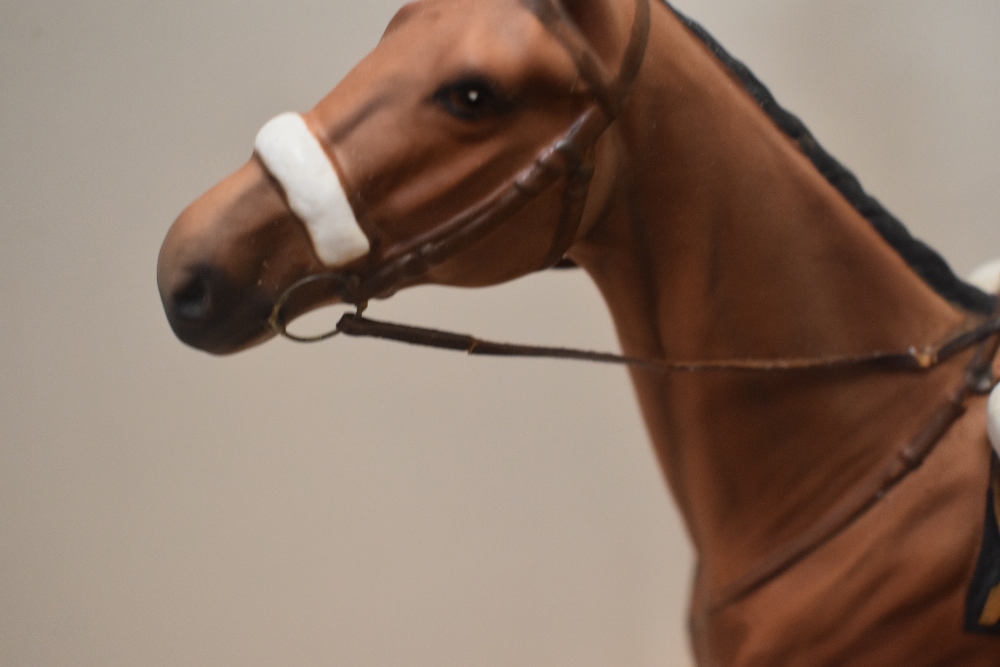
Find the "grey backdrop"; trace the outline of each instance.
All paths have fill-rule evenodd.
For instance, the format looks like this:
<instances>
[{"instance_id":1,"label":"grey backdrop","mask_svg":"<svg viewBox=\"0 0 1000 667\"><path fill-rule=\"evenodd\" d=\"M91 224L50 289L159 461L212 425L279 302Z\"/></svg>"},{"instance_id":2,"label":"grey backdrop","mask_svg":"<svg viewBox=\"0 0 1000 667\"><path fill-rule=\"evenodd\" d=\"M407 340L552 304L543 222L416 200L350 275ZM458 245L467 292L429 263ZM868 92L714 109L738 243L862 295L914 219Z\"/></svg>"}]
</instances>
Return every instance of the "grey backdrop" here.
<instances>
[{"instance_id":1,"label":"grey backdrop","mask_svg":"<svg viewBox=\"0 0 1000 667\"><path fill-rule=\"evenodd\" d=\"M0 538L0 665L429 665L689 665L683 621L691 554L647 444L623 371L555 362L478 360L387 344L341 341L308 348L277 341L233 358L218 359L187 349L173 338L160 311L153 273L158 245L171 220L190 200L246 160L257 127L280 110L309 108L374 44L398 4L394 1L247 1L3 0L0 4ZM754 70L879 197L963 272L1000 252L998 232L1000 5L994 0L758 0L679 0ZM379 316L469 330L501 338L607 348L615 343L601 302L582 274L540 275L485 292L417 289L373 308Z\"/></svg>"}]
</instances>

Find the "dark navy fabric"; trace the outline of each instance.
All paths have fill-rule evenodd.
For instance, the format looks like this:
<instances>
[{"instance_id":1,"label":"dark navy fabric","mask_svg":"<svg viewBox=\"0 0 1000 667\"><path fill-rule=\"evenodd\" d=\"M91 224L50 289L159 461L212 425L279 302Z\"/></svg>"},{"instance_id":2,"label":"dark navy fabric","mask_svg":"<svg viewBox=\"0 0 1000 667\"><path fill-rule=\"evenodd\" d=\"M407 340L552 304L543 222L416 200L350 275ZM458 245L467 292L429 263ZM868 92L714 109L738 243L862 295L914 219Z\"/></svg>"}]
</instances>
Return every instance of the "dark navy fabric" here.
<instances>
[{"instance_id":1,"label":"dark navy fabric","mask_svg":"<svg viewBox=\"0 0 1000 667\"><path fill-rule=\"evenodd\" d=\"M983 541L976 569L967 599L965 629L970 632L989 635L1000 636L1000 618L990 625L983 625L984 612L988 602L992 602L991 609L1000 602L1000 519L997 515L998 500L997 495L1000 491L1000 462L994 453L992 465L992 482L987 493ZM994 611L993 618L998 615Z\"/></svg>"}]
</instances>

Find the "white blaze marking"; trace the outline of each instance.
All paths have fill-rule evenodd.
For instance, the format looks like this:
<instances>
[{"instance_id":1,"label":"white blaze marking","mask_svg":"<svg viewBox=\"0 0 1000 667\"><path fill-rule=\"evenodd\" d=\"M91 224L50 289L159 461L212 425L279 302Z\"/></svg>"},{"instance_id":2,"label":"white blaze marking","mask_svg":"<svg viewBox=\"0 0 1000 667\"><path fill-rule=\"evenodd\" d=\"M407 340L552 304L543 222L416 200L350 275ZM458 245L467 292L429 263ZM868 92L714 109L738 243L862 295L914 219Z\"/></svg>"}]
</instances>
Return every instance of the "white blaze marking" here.
<instances>
[{"instance_id":1,"label":"white blaze marking","mask_svg":"<svg viewBox=\"0 0 1000 667\"><path fill-rule=\"evenodd\" d=\"M328 266L340 266L365 255L370 251L370 243L358 224L343 187L329 158L319 142L298 113L288 112L275 117L263 126L255 140L256 152L268 170L283 187L290 208L304 223L311 237L317 256Z\"/></svg>"}]
</instances>

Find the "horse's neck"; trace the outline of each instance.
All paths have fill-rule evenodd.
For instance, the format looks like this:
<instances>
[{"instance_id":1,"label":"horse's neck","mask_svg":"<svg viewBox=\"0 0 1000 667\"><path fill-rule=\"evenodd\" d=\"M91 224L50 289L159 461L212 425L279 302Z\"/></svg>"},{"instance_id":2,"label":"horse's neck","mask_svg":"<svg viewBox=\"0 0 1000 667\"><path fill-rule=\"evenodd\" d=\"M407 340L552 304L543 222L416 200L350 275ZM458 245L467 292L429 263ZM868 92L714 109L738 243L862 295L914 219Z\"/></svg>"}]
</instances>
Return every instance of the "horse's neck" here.
<instances>
[{"instance_id":1,"label":"horse's neck","mask_svg":"<svg viewBox=\"0 0 1000 667\"><path fill-rule=\"evenodd\" d=\"M601 154L623 166L602 217L571 253L596 280L610 307L624 350L630 355L679 359L806 357L898 349L939 340L963 321L963 315L929 289L856 211L825 180L700 43L670 14L657 10L646 61L629 106ZM807 526L893 449L919 430L958 371L951 367L923 376L838 373L657 375L635 370L633 377L651 436L701 556L720 585Z\"/></svg>"}]
</instances>

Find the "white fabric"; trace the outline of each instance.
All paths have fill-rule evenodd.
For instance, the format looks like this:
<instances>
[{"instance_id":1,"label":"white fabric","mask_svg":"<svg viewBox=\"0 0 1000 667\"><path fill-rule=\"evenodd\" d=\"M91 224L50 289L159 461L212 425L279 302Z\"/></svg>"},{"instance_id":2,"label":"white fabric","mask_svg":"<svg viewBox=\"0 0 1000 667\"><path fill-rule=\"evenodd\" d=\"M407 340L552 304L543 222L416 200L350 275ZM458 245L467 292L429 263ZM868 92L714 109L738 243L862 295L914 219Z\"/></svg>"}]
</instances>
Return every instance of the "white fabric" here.
<instances>
[{"instance_id":1,"label":"white fabric","mask_svg":"<svg viewBox=\"0 0 1000 667\"><path fill-rule=\"evenodd\" d=\"M370 250L370 243L358 224L335 169L323 148L299 114L291 112L279 115L265 124L256 137L254 148L268 170L283 187L290 208L304 223L311 237L317 256L328 266L338 267L367 254Z\"/></svg>"},{"instance_id":2,"label":"white fabric","mask_svg":"<svg viewBox=\"0 0 1000 667\"><path fill-rule=\"evenodd\" d=\"M997 294L1000 290L1000 260L994 260L978 267L969 275L968 282L988 293ZM987 426L989 437L995 450L1000 456L1000 384L991 391L988 403Z\"/></svg>"},{"instance_id":3,"label":"white fabric","mask_svg":"<svg viewBox=\"0 0 1000 667\"><path fill-rule=\"evenodd\" d=\"M969 275L968 282L988 293L993 294L1000 292L1000 260L994 260L978 267Z\"/></svg>"},{"instance_id":4,"label":"white fabric","mask_svg":"<svg viewBox=\"0 0 1000 667\"><path fill-rule=\"evenodd\" d=\"M1000 454L1000 384L992 390L988 403L988 415L987 428L989 436L995 450Z\"/></svg>"}]
</instances>

